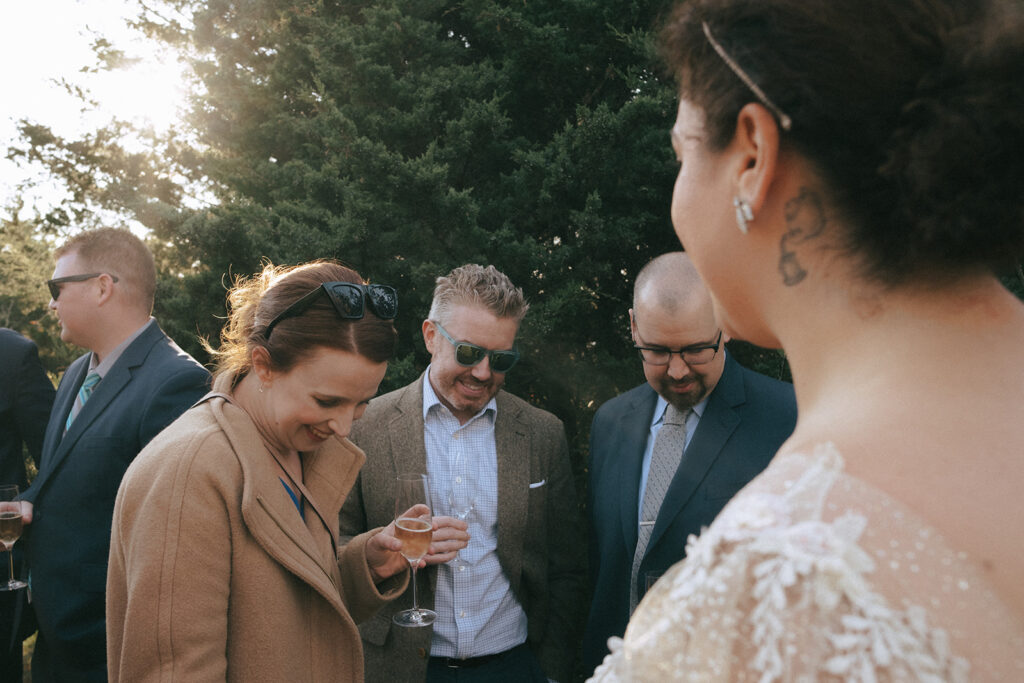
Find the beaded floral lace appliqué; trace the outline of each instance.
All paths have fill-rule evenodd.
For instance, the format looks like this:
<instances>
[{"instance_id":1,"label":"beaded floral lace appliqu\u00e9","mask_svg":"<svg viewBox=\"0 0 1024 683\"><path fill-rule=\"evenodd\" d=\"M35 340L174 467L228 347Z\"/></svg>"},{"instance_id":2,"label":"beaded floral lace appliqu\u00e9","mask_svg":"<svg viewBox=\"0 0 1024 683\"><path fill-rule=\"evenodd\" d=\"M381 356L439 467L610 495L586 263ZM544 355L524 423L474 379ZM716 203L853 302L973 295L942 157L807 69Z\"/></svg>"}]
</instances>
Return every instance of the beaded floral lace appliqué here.
<instances>
[{"instance_id":1,"label":"beaded floral lace appliqu\u00e9","mask_svg":"<svg viewBox=\"0 0 1024 683\"><path fill-rule=\"evenodd\" d=\"M762 492L743 493L702 536L689 539L686 560L671 570L648 594L631 621L625 640L610 639L611 653L594 674L594 681L808 681L831 680L854 682L893 681L960 682L969 680L969 663L952 652L947 632L929 625L925 609L913 605L897 609L871 587L870 577L876 563L859 544L867 518L851 510L826 523L821 513L827 494L842 472L842 458L829 443L818 448L801 473L781 495Z\"/></svg>"}]
</instances>

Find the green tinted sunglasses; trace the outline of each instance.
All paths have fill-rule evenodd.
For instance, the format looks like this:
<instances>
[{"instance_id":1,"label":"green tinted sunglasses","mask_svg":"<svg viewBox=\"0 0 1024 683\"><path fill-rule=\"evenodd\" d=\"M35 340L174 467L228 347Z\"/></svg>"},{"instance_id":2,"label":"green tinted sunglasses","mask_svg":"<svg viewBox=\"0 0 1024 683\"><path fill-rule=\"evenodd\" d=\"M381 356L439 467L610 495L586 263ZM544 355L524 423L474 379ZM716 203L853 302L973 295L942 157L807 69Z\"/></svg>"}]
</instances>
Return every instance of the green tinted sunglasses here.
<instances>
[{"instance_id":1,"label":"green tinted sunglasses","mask_svg":"<svg viewBox=\"0 0 1024 683\"><path fill-rule=\"evenodd\" d=\"M461 366L472 367L478 364L487 356L491 370L500 373L505 373L512 369L520 358L520 354L517 349L505 350L489 350L467 342L458 342L452 338L442 326L437 321L431 321L446 339L454 346L456 362Z\"/></svg>"}]
</instances>

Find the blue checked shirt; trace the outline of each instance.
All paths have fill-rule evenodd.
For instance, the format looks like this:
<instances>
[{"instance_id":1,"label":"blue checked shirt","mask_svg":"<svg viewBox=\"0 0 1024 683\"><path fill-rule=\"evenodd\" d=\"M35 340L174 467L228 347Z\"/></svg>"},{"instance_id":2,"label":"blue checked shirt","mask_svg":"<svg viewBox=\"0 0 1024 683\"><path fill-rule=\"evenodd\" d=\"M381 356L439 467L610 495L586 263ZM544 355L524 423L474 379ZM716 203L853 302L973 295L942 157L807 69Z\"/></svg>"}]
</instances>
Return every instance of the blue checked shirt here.
<instances>
[{"instance_id":1,"label":"blue checked shirt","mask_svg":"<svg viewBox=\"0 0 1024 683\"><path fill-rule=\"evenodd\" d=\"M527 618L500 566L496 551L498 515L497 457L494 432L496 401L492 400L463 426L439 400L430 384L428 367L427 381L423 382L423 403L428 474L434 515L454 516L448 502L448 493L455 478L462 473L453 471L453 461L460 450L466 455L467 481L475 482L474 509L467 518L471 539L459 556L467 563L458 569L445 564L438 566L434 608L438 615L433 631L431 655L462 658L499 653L525 643L527 636Z\"/></svg>"}]
</instances>

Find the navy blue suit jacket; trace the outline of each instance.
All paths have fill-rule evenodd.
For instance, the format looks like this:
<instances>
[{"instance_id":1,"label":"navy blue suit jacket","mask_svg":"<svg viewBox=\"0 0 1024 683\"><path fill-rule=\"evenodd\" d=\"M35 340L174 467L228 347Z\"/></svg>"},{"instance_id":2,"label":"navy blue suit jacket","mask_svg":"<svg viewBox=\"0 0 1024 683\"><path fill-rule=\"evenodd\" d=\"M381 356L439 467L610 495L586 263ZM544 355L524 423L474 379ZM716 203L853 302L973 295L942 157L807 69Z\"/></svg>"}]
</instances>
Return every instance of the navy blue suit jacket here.
<instances>
[{"instance_id":1,"label":"navy blue suit jacket","mask_svg":"<svg viewBox=\"0 0 1024 683\"><path fill-rule=\"evenodd\" d=\"M728 501L765 467L795 427L797 409L792 386L748 370L727 355L723 374L708 398L707 405L667 492L636 580L640 597L645 593L647 574L662 574L684 557L687 538L709 525ZM587 673L593 670L607 653L606 640L611 636L622 636L629 620L630 577L638 530L639 488L642 462L658 394L646 383L604 403L595 415L591 431L589 473L588 514L591 527L590 560L593 595L584 640L583 664Z\"/></svg>"},{"instance_id":2,"label":"navy blue suit jacket","mask_svg":"<svg viewBox=\"0 0 1024 683\"><path fill-rule=\"evenodd\" d=\"M54 389L39 360L37 348L34 342L12 330L0 327L0 484L16 484L22 492L27 485L22 446L26 446L38 465L46 425L54 397Z\"/></svg>"},{"instance_id":3,"label":"navy blue suit jacket","mask_svg":"<svg viewBox=\"0 0 1024 683\"><path fill-rule=\"evenodd\" d=\"M32 598L40 629L32 664L33 681L106 681L105 590L113 507L121 478L139 450L208 391L209 373L163 333L154 320L123 352L64 434L64 424L89 368L90 354L83 355L68 368L59 386L46 433L39 473L23 498L34 503L33 521L26 529L24 543L31 574Z\"/></svg>"},{"instance_id":4,"label":"navy blue suit jacket","mask_svg":"<svg viewBox=\"0 0 1024 683\"><path fill-rule=\"evenodd\" d=\"M38 465L45 429L54 397L54 388L39 360L36 343L12 330L0 327L0 485L15 484L23 492L27 485L24 452L24 447ZM0 593L0 680L20 680L22 669L21 643L23 635L29 635L34 628L34 621L21 616L25 610L25 590ZM24 577L21 564L22 544L18 542L14 548L14 571L16 575ZM0 576L6 577L6 559L0 555Z\"/></svg>"}]
</instances>

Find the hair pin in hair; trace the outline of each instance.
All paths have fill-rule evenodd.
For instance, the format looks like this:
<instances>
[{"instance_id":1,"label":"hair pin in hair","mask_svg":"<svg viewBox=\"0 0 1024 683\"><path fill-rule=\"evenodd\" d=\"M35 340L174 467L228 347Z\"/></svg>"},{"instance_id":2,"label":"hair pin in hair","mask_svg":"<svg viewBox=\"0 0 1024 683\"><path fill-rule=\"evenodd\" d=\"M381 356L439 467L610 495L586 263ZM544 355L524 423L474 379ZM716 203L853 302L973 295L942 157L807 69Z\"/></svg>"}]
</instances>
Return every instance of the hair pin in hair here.
<instances>
[{"instance_id":1,"label":"hair pin in hair","mask_svg":"<svg viewBox=\"0 0 1024 683\"><path fill-rule=\"evenodd\" d=\"M754 94L759 99L761 103L769 109L778 117L780 125L785 131L790 131L792 124L791 118L772 102L768 97L734 60L728 55L724 49L713 37L707 22L702 22L703 31L708 41L716 52L727 65Z\"/></svg>"}]
</instances>

